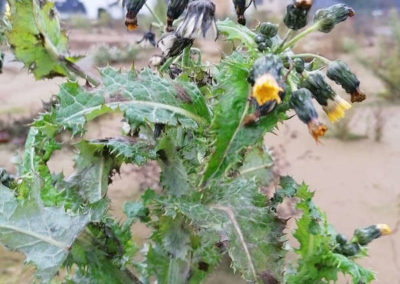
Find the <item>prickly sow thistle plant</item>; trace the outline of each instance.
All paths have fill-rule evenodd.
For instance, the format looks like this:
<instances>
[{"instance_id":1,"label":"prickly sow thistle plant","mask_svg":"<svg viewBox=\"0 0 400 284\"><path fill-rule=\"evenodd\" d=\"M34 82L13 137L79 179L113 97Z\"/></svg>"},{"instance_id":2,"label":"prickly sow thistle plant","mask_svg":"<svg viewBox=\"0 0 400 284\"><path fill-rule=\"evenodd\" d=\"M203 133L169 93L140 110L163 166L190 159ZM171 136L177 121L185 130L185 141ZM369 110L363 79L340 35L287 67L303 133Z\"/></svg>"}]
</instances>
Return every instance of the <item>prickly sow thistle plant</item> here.
<instances>
[{"instance_id":1,"label":"prickly sow thistle plant","mask_svg":"<svg viewBox=\"0 0 400 284\"><path fill-rule=\"evenodd\" d=\"M5 247L25 253L27 262L36 265L38 281L48 283L62 267L66 269L65 283L199 283L207 277L226 253L230 256L232 269L250 283L326 283L337 280L339 272L349 275L354 283L370 283L375 275L356 263L356 259L365 255L366 245L376 238L390 233L390 229L382 224L356 230L351 240L338 233L327 223L327 218L312 201L313 195L304 184L298 184L290 177L274 177L273 161L262 137L287 119L291 108L306 125L316 141L325 134L327 127L320 122L312 100L321 105L332 122L341 118L350 105L332 90L323 73L326 66L329 77L351 94L353 103L364 99L357 79L344 63L312 54L295 54L292 49L296 42L314 30L326 32L355 13L342 3L316 12L312 26L298 33L293 32L305 26L312 1L290 1L284 23L291 29L285 38L279 37L277 25L263 22L253 30L244 26L243 14L249 3L234 2L241 26L231 20L215 21L215 5L208 0L185 1L169 0L166 31L158 43L162 54L152 61L155 69L119 71L109 67L100 70L101 81L89 77L73 63L78 59L68 56L67 39L61 30L52 2L32 0L9 0L10 14L5 20L11 25L4 25L4 33L15 55L39 79L65 75L68 79L45 111L32 123L16 176L0 171L0 241ZM126 221L121 222L112 218L108 211L107 188L123 163L144 166L150 160L156 160L161 168L160 181L161 190L147 189L138 200L125 202ZM124 115L123 136L92 140L84 139L86 125L94 119L116 111ZM65 131L77 139L74 173L67 177L60 173L51 173L47 164L53 153L68 143L60 138ZM201 38L214 39L218 37L236 44L232 54L225 54L217 65L203 63L200 50L192 47L193 42ZM300 244L291 249L287 241L287 221L276 212L286 198L296 199L296 207L300 212L293 235ZM137 27L137 15L146 2L140 0L125 0L127 29ZM153 232L140 248L134 243L131 228L135 222L143 222ZM266 186L276 188L271 200L263 192ZM290 251L298 255L294 262L285 258ZM159 19L154 25L164 32L165 28ZM78 76L88 81L85 86L81 86Z\"/></svg>"}]
</instances>

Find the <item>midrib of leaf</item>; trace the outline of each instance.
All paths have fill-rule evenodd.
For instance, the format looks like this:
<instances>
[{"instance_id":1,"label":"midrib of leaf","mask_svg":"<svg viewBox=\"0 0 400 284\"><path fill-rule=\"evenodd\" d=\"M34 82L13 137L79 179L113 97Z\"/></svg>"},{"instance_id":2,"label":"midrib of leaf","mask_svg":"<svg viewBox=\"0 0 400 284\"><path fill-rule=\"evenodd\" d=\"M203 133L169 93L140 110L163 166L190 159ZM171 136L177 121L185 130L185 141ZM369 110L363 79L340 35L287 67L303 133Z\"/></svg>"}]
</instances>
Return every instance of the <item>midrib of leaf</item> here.
<instances>
[{"instance_id":1,"label":"midrib of leaf","mask_svg":"<svg viewBox=\"0 0 400 284\"><path fill-rule=\"evenodd\" d=\"M102 190L102 179L103 173L104 161L104 157L102 156L100 164L100 170L98 180L98 187L99 197L101 198L103 197Z\"/></svg>"},{"instance_id":2,"label":"midrib of leaf","mask_svg":"<svg viewBox=\"0 0 400 284\"><path fill-rule=\"evenodd\" d=\"M250 173L254 171L259 171L257 170L269 168L273 166L273 163L269 163L271 164L264 164L259 166L253 167L248 168L240 171L240 173L241 175Z\"/></svg>"},{"instance_id":3,"label":"midrib of leaf","mask_svg":"<svg viewBox=\"0 0 400 284\"><path fill-rule=\"evenodd\" d=\"M103 106L113 109L118 108L121 104L128 105L140 105L169 110L170 111L187 117L191 119L200 124L205 125L207 121L203 118L184 109L170 105L165 104L161 103L145 101L137 100L131 100L129 101L122 101L103 104ZM100 105L94 107L86 108L62 120L61 123L65 123L77 117L90 113L95 110L102 106Z\"/></svg>"},{"instance_id":4,"label":"midrib of leaf","mask_svg":"<svg viewBox=\"0 0 400 284\"><path fill-rule=\"evenodd\" d=\"M0 223L0 228L11 230L12 230L19 233L30 236L42 241L50 244L50 245L58 247L64 250L68 251L69 247L67 244L60 242L48 237L29 231L13 226L9 225L1 225Z\"/></svg>"},{"instance_id":5,"label":"midrib of leaf","mask_svg":"<svg viewBox=\"0 0 400 284\"><path fill-rule=\"evenodd\" d=\"M245 118L249 108L250 103L249 100L248 100L243 111L241 118L225 150L223 155L220 160L218 164L218 166L215 170L211 175L211 177L214 173L218 172L226 158L228 154L232 144L235 138L243 124L243 122ZM207 182L203 178L202 183Z\"/></svg>"},{"instance_id":6,"label":"midrib of leaf","mask_svg":"<svg viewBox=\"0 0 400 284\"><path fill-rule=\"evenodd\" d=\"M238 236L241 243L247 259L249 264L250 269L253 276L254 281L258 280L257 279L257 275L253 261L251 255L239 224L237 221L232 209L228 207L224 206L216 205L214 205L210 207L223 212L224 212L228 217L231 221L234 228Z\"/></svg>"}]
</instances>

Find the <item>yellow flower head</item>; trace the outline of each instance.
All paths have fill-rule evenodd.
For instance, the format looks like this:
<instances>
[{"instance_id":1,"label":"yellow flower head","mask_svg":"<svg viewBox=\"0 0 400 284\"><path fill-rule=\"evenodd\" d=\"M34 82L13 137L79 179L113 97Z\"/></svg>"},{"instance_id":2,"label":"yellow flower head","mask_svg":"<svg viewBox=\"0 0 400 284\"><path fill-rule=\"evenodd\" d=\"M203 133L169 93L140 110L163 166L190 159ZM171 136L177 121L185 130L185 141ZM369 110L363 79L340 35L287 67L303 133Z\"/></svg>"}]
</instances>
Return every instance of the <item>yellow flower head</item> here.
<instances>
[{"instance_id":1,"label":"yellow flower head","mask_svg":"<svg viewBox=\"0 0 400 284\"><path fill-rule=\"evenodd\" d=\"M375 226L380 230L382 236L389 235L391 232L391 230L389 226L385 224L379 224Z\"/></svg>"},{"instance_id":2,"label":"yellow flower head","mask_svg":"<svg viewBox=\"0 0 400 284\"><path fill-rule=\"evenodd\" d=\"M324 110L328 116L329 120L333 123L342 118L345 116L345 111L351 108L351 105L346 101L338 95L336 95L333 100L328 100L328 105L323 107Z\"/></svg>"},{"instance_id":3,"label":"yellow flower head","mask_svg":"<svg viewBox=\"0 0 400 284\"><path fill-rule=\"evenodd\" d=\"M325 125L318 121L319 120L315 118L311 120L310 120L307 125L308 125L309 131L311 135L312 135L316 142L319 142L319 137L323 137L325 134L327 130L327 128Z\"/></svg>"},{"instance_id":4,"label":"yellow flower head","mask_svg":"<svg viewBox=\"0 0 400 284\"><path fill-rule=\"evenodd\" d=\"M257 102L260 106L265 104L266 102L275 100L278 104L281 103L281 98L279 97L279 93L284 91L279 85L275 78L272 75L267 73L259 77L256 81L253 87L252 96L253 97L257 100Z\"/></svg>"}]
</instances>

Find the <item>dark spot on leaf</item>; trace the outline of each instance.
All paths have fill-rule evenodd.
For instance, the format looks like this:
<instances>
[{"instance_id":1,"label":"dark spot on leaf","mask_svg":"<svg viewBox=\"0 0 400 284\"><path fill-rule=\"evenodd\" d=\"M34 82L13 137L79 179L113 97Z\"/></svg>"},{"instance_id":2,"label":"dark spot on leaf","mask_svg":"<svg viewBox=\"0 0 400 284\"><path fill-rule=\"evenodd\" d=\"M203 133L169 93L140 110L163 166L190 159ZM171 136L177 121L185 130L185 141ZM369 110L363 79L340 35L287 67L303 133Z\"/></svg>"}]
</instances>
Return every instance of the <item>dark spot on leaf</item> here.
<instances>
[{"instance_id":1,"label":"dark spot on leaf","mask_svg":"<svg viewBox=\"0 0 400 284\"><path fill-rule=\"evenodd\" d=\"M182 87L178 85L175 85L174 87L176 92L177 98L186 103L192 103L192 99L191 98L188 94L186 90Z\"/></svg>"},{"instance_id":2,"label":"dark spot on leaf","mask_svg":"<svg viewBox=\"0 0 400 284\"><path fill-rule=\"evenodd\" d=\"M209 264L205 262L201 261L198 263L198 267L200 271L201 270L207 272L209 269Z\"/></svg>"}]
</instances>

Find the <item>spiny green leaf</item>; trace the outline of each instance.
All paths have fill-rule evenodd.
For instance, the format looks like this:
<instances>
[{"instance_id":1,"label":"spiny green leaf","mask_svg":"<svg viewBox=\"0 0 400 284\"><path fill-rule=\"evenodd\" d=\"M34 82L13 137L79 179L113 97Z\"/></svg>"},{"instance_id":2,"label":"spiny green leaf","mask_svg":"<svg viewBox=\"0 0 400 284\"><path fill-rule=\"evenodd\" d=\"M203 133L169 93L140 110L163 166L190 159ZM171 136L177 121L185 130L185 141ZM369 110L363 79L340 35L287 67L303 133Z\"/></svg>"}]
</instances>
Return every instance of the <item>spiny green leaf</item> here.
<instances>
[{"instance_id":1,"label":"spiny green leaf","mask_svg":"<svg viewBox=\"0 0 400 284\"><path fill-rule=\"evenodd\" d=\"M74 185L78 191L78 193L86 202L93 203L99 201L105 197L108 187L111 173L114 168L119 167L118 163L109 156L103 154L104 146L100 144L94 145L82 140L77 146L79 153L75 160L75 171L70 178L69 176L68 182Z\"/></svg>"},{"instance_id":2,"label":"spiny green leaf","mask_svg":"<svg viewBox=\"0 0 400 284\"><path fill-rule=\"evenodd\" d=\"M169 199L161 202L167 213L175 210L186 217L195 225L201 229L202 234L208 232L229 240L228 252L233 261L232 265L234 269L239 271L247 281L258 281L261 274L267 274L279 281L283 276L285 251L284 247L285 239L283 232L285 225L268 206L266 198L259 192L254 180L246 180L239 177L230 182L217 184L211 188L209 193L204 195L205 203L200 203L198 199L183 198L176 200Z\"/></svg>"},{"instance_id":3,"label":"spiny green leaf","mask_svg":"<svg viewBox=\"0 0 400 284\"><path fill-rule=\"evenodd\" d=\"M166 124L175 126L180 125L189 128L195 128L199 125L205 124L210 118L210 114L200 91L192 84L184 82L174 82L158 77L148 69L143 70L139 75L132 71L123 73L117 71L111 68L106 68L101 71L103 86L87 92L76 83L67 83L62 85L58 96L59 104L56 109L57 113L57 121L61 126L72 130L73 134L81 133L86 122L106 113L119 110L123 113L129 123L136 125L147 122Z\"/></svg>"},{"instance_id":4,"label":"spiny green leaf","mask_svg":"<svg viewBox=\"0 0 400 284\"><path fill-rule=\"evenodd\" d=\"M12 28L7 34L9 42L13 48L17 60L22 61L33 73L36 79L49 78L57 76L66 76L68 72L64 63L60 60L60 56L66 56L67 50L67 38L64 33L60 31L60 24L54 9L54 3L35 0L9 0L11 11L10 21Z\"/></svg>"},{"instance_id":5,"label":"spiny green leaf","mask_svg":"<svg viewBox=\"0 0 400 284\"><path fill-rule=\"evenodd\" d=\"M155 160L157 156L154 147L147 141L140 139L136 139L129 137L118 137L116 138L110 138L98 140L91 140L89 144L96 145L102 145L108 151L110 155L118 161L118 163L131 163L136 165L141 166L145 165L148 159Z\"/></svg>"},{"instance_id":6,"label":"spiny green leaf","mask_svg":"<svg viewBox=\"0 0 400 284\"><path fill-rule=\"evenodd\" d=\"M273 165L273 161L268 151L261 146L256 146L248 151L245 156L243 164L239 170L240 175L248 179L255 177L258 184L265 186L269 184L273 179L273 173L272 169Z\"/></svg>"},{"instance_id":7,"label":"spiny green leaf","mask_svg":"<svg viewBox=\"0 0 400 284\"><path fill-rule=\"evenodd\" d=\"M255 33L250 30L246 26L240 25L232 21L232 20L228 18L223 21L217 21L217 27L218 31L226 36L228 40L238 40L242 42L247 48L253 52L256 52L257 49L257 45L254 40Z\"/></svg>"},{"instance_id":8,"label":"spiny green leaf","mask_svg":"<svg viewBox=\"0 0 400 284\"><path fill-rule=\"evenodd\" d=\"M168 192L170 194L174 196L179 197L190 192L191 186L189 182L188 175L181 159L177 152L177 147L174 135L177 132L173 131L170 131L160 140L157 149L159 154L160 160L160 165L162 170L160 178L160 181L163 186Z\"/></svg>"},{"instance_id":9,"label":"spiny green leaf","mask_svg":"<svg viewBox=\"0 0 400 284\"><path fill-rule=\"evenodd\" d=\"M216 137L215 150L208 162L203 178L204 183L213 175L217 176L224 161L230 150L232 143L240 129L245 116L248 110L248 106L249 85L247 81L248 72L245 67L248 62L248 58L238 53L234 53L232 57L224 60L218 74L219 76L218 80L221 84L215 92L220 94L218 104L214 107L215 117L211 127Z\"/></svg>"},{"instance_id":10,"label":"spiny green leaf","mask_svg":"<svg viewBox=\"0 0 400 284\"><path fill-rule=\"evenodd\" d=\"M309 192L307 186L303 185L297 191L296 195L300 200L296 208L303 210L301 218L296 222L297 226L294 236L300 243L300 247L295 252L300 256L296 270L287 274L287 284L308 283L318 283L324 281L336 281L340 272L351 275L354 283L370 283L374 278L373 273L359 266L355 261L340 254L334 253L335 241L336 232L328 225L326 215L321 213L311 200L313 194ZM292 182L286 179L286 186Z\"/></svg>"},{"instance_id":11,"label":"spiny green leaf","mask_svg":"<svg viewBox=\"0 0 400 284\"><path fill-rule=\"evenodd\" d=\"M34 199L22 202L16 200L13 192L0 184L0 243L9 249L21 251L26 255L26 261L31 262L38 268L37 275L43 282L48 283L66 258L73 243L81 231L91 219L90 213L83 215L68 215L63 208L49 207L44 207L39 200Z\"/></svg>"}]
</instances>

